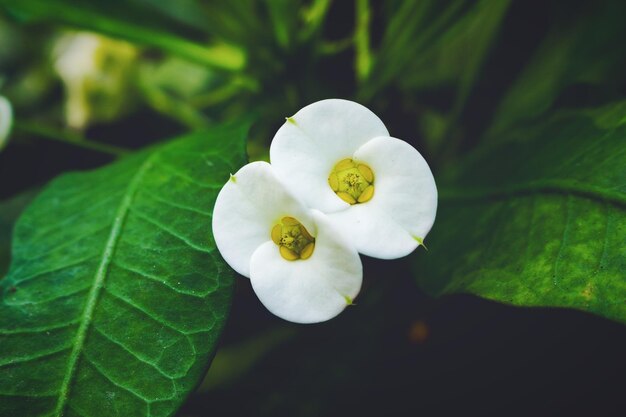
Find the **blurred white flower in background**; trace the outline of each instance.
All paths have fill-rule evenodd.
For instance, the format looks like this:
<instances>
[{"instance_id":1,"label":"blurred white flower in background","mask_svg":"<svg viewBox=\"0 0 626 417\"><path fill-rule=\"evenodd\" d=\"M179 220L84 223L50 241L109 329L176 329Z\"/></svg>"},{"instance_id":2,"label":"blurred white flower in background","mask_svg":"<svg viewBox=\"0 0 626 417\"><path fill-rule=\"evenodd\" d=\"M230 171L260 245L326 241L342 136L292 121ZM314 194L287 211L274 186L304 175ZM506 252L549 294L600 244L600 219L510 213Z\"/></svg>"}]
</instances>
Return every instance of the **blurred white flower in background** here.
<instances>
[{"instance_id":1,"label":"blurred white flower in background","mask_svg":"<svg viewBox=\"0 0 626 417\"><path fill-rule=\"evenodd\" d=\"M77 32L64 35L56 43L53 51L54 59L54 67L64 84L66 92L66 124L75 129L83 129L93 122L113 120L128 107L132 94L128 94L132 84L138 52L137 48L127 42L116 40L88 32Z\"/></svg>"},{"instance_id":2,"label":"blurred white flower in background","mask_svg":"<svg viewBox=\"0 0 626 417\"><path fill-rule=\"evenodd\" d=\"M358 103L337 99L328 99L308 105L286 121L276 134L270 148L270 160L278 176L288 189L308 206L326 213L331 221L362 254L378 258L391 259L407 255L421 244L434 223L437 206L437 190L433 176L427 163L417 150L404 141L391 137L383 123L373 112Z\"/></svg>"},{"instance_id":3,"label":"blurred white flower in background","mask_svg":"<svg viewBox=\"0 0 626 417\"><path fill-rule=\"evenodd\" d=\"M6 146L11 130L13 123L13 112L11 104L4 96L0 96L0 151Z\"/></svg>"}]
</instances>

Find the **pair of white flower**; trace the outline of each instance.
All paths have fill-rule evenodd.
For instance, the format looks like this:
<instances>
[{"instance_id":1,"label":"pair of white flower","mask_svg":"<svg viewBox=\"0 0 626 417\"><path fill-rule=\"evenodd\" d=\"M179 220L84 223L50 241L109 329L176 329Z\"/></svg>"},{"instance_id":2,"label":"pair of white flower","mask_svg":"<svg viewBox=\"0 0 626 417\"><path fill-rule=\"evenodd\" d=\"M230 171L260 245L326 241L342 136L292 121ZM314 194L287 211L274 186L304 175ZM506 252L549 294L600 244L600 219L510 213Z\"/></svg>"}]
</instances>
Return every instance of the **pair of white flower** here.
<instances>
[{"instance_id":1,"label":"pair of white flower","mask_svg":"<svg viewBox=\"0 0 626 417\"><path fill-rule=\"evenodd\" d=\"M267 309L281 318L297 323L313 323L328 320L339 314L359 293L362 281L362 266L358 253L389 260L407 255L420 245L434 222L437 204L437 192L433 176L426 162L414 148L405 142L391 137L381 120L371 111L359 104L347 100L329 99L310 104L288 119L276 134L270 148L271 165L264 162L253 162L240 169L223 187L217 198L213 214L213 232L217 246L225 260L239 273L250 278L253 289Z\"/></svg>"}]
</instances>

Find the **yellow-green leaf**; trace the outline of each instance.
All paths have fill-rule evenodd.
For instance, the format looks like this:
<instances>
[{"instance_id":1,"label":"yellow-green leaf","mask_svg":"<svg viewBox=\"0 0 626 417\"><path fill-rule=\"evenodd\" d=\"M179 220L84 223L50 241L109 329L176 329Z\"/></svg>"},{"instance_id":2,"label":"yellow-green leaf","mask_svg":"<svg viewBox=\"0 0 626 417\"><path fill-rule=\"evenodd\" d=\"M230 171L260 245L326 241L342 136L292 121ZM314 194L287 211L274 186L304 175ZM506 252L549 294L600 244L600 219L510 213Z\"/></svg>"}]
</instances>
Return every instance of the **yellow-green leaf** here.
<instances>
[{"instance_id":1,"label":"yellow-green leaf","mask_svg":"<svg viewBox=\"0 0 626 417\"><path fill-rule=\"evenodd\" d=\"M594 313L626 323L626 127L622 104L598 110L579 112L563 116L541 126L509 132L500 145L482 148L450 178L443 180L440 209L436 223L427 240L429 252L419 254L416 260L417 277L420 285L430 293L436 295L458 292L468 292L491 299L515 305L569 307Z\"/></svg>"}]
</instances>

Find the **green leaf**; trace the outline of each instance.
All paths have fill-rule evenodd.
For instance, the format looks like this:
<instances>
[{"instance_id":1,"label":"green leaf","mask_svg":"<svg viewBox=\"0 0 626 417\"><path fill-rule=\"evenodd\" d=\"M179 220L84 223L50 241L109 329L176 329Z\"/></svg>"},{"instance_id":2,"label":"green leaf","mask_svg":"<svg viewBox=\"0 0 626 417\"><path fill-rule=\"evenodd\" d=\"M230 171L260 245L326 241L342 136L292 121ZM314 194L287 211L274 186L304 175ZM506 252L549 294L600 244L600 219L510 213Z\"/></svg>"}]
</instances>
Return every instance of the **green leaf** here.
<instances>
[{"instance_id":1,"label":"green leaf","mask_svg":"<svg viewBox=\"0 0 626 417\"><path fill-rule=\"evenodd\" d=\"M178 0L174 2L165 2L158 0L128 0L122 3L125 9L128 10L130 5L135 4L145 10L150 12L154 11L165 16L170 19L177 21L188 26L196 28L200 30L207 30L207 23L205 19L205 13L200 0Z\"/></svg>"},{"instance_id":2,"label":"green leaf","mask_svg":"<svg viewBox=\"0 0 626 417\"><path fill-rule=\"evenodd\" d=\"M14 225L18 217L27 205L32 201L36 194L35 190L30 190L4 201L0 202L0 279L7 272L10 258L10 247L12 231Z\"/></svg>"},{"instance_id":3,"label":"green leaf","mask_svg":"<svg viewBox=\"0 0 626 417\"><path fill-rule=\"evenodd\" d=\"M123 7L116 7L109 2L96 1L88 2L72 0L24 0L17 2L6 0L0 0L0 4L16 15L28 20L41 20L65 24L75 27L94 31L149 46L156 47L168 52L213 68L228 71L242 70L246 64L246 56L241 49L233 45L219 42L209 46L188 39L179 35L183 28L175 25L171 20L165 19L148 6L123 4Z\"/></svg>"},{"instance_id":4,"label":"green leaf","mask_svg":"<svg viewBox=\"0 0 626 417\"><path fill-rule=\"evenodd\" d=\"M626 12L626 2L598 2L588 6L575 22L558 22L537 50L518 78L505 95L496 113L493 124L486 135L486 139L495 142L501 140L501 134L514 125L528 123L545 114L554 106L559 96L568 86L576 84L589 85L605 85L610 92L619 91L619 85L624 79L623 75L626 62L626 51L621 44L626 35L626 29L622 17Z\"/></svg>"},{"instance_id":5,"label":"green leaf","mask_svg":"<svg viewBox=\"0 0 626 417\"><path fill-rule=\"evenodd\" d=\"M381 91L388 83L393 82L400 90L420 91L443 85L458 85L459 91L453 112L459 112L471 90L493 42L497 40L497 35L511 1L482 0L469 4L461 1L441 2L419 1L409 1L401 2L398 8L392 12L377 55L368 85L363 86L363 93L367 98L377 91Z\"/></svg>"},{"instance_id":6,"label":"green leaf","mask_svg":"<svg viewBox=\"0 0 626 417\"><path fill-rule=\"evenodd\" d=\"M67 174L53 181L20 217L15 229L12 264L7 278L1 281L2 299L0 306L0 416L171 416L200 381L205 372L228 314L233 288L233 275L216 250L211 233L211 212L218 192L231 173L244 163L247 126L218 128L194 134L123 159L113 164L91 172Z\"/></svg>"},{"instance_id":7,"label":"green leaf","mask_svg":"<svg viewBox=\"0 0 626 417\"><path fill-rule=\"evenodd\" d=\"M604 109L563 115L541 126L509 133L501 145L481 149L450 178L443 180L438 218L427 242L429 252L420 254L416 259L417 277L420 286L432 295L466 292L514 305L568 307L591 312L626 323L626 132L624 102Z\"/></svg>"},{"instance_id":8,"label":"green leaf","mask_svg":"<svg viewBox=\"0 0 626 417\"><path fill-rule=\"evenodd\" d=\"M414 90L427 89L437 85L453 82L458 82L463 102L466 98L492 44L496 40L498 32L510 5L510 1L488 0L482 0L474 4L470 10L451 26L447 27L445 31L433 44L428 46L421 54L410 62L404 75L399 81L400 87Z\"/></svg>"},{"instance_id":9,"label":"green leaf","mask_svg":"<svg viewBox=\"0 0 626 417\"><path fill-rule=\"evenodd\" d=\"M298 24L298 2L287 0L265 0L265 4L271 21L275 39L278 44L281 48L285 49L289 48L293 38Z\"/></svg>"}]
</instances>

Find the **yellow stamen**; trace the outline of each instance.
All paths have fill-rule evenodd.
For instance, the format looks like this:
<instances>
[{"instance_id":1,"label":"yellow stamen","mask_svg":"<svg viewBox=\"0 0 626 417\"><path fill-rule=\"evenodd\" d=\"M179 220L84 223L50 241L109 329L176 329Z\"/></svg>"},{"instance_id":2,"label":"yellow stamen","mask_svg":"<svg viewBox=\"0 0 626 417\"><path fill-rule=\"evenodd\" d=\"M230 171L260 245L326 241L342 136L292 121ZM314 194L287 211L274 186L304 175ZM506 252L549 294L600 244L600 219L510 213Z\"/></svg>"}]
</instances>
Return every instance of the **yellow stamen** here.
<instances>
[{"instance_id":1,"label":"yellow stamen","mask_svg":"<svg viewBox=\"0 0 626 417\"><path fill-rule=\"evenodd\" d=\"M358 198L357 201L360 203L364 203L368 201L373 197L374 191L374 187L375 186L371 185L364 190Z\"/></svg>"},{"instance_id":2,"label":"yellow stamen","mask_svg":"<svg viewBox=\"0 0 626 417\"><path fill-rule=\"evenodd\" d=\"M363 176L363 177L367 182L372 183L374 180L374 176L373 172L370 167L366 166L368 165L361 164L357 166L357 167L359 171Z\"/></svg>"},{"instance_id":3,"label":"yellow stamen","mask_svg":"<svg viewBox=\"0 0 626 417\"><path fill-rule=\"evenodd\" d=\"M346 192L340 191L336 193L342 200L350 204L355 204L357 201L353 196Z\"/></svg>"},{"instance_id":4,"label":"yellow stamen","mask_svg":"<svg viewBox=\"0 0 626 417\"><path fill-rule=\"evenodd\" d=\"M333 191L337 192L339 189L339 183L337 175L335 172L332 172L329 177L328 180L330 186Z\"/></svg>"},{"instance_id":5,"label":"yellow stamen","mask_svg":"<svg viewBox=\"0 0 626 417\"><path fill-rule=\"evenodd\" d=\"M282 224L285 226L295 226L300 224L300 222L294 218L292 217L283 217L281 220Z\"/></svg>"},{"instance_id":6,"label":"yellow stamen","mask_svg":"<svg viewBox=\"0 0 626 417\"><path fill-rule=\"evenodd\" d=\"M287 260L293 261L299 259L300 257L296 252L290 249L285 246L279 246L279 251L282 257Z\"/></svg>"},{"instance_id":7,"label":"yellow stamen","mask_svg":"<svg viewBox=\"0 0 626 417\"><path fill-rule=\"evenodd\" d=\"M300 224L300 231L305 238L310 241L314 241L315 240L309 233L304 226Z\"/></svg>"},{"instance_id":8,"label":"yellow stamen","mask_svg":"<svg viewBox=\"0 0 626 417\"><path fill-rule=\"evenodd\" d=\"M364 203L372 199L374 192L374 174L371 168L367 165L363 163L358 163L348 157L340 161L335 165L328 178L329 185L339 198L351 205L359 203Z\"/></svg>"},{"instance_id":9,"label":"yellow stamen","mask_svg":"<svg viewBox=\"0 0 626 417\"><path fill-rule=\"evenodd\" d=\"M280 245L282 234L282 227L280 224L276 224L272 229L271 232L271 236L272 240L275 244Z\"/></svg>"},{"instance_id":10,"label":"yellow stamen","mask_svg":"<svg viewBox=\"0 0 626 417\"><path fill-rule=\"evenodd\" d=\"M348 158L346 158L337 163L334 168L335 172L337 172L349 169L354 167L354 164L352 159Z\"/></svg>"},{"instance_id":11,"label":"yellow stamen","mask_svg":"<svg viewBox=\"0 0 626 417\"><path fill-rule=\"evenodd\" d=\"M282 218L279 223L273 226L270 233L272 240L279 248L280 255L286 260L293 261L300 259L307 259L311 257L313 253L315 245L315 240L301 223L295 218L287 216Z\"/></svg>"},{"instance_id":12,"label":"yellow stamen","mask_svg":"<svg viewBox=\"0 0 626 417\"><path fill-rule=\"evenodd\" d=\"M300 258L302 259L306 259L310 258L313 253L315 245L313 242L311 242L303 248L300 254Z\"/></svg>"}]
</instances>

